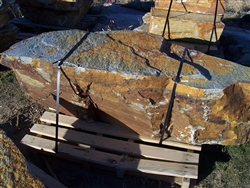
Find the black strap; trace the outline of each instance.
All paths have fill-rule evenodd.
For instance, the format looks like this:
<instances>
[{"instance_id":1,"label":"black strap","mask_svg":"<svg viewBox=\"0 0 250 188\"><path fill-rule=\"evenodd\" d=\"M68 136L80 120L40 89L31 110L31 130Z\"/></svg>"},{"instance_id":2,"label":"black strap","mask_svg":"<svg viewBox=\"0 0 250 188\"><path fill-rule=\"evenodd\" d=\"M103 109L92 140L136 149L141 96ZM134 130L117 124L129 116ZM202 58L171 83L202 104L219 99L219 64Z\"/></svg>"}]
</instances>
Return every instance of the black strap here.
<instances>
[{"instance_id":1,"label":"black strap","mask_svg":"<svg viewBox=\"0 0 250 188\"><path fill-rule=\"evenodd\" d=\"M180 63L178 70L177 75L175 79L174 84L171 95L166 116L165 120L164 125L161 131L161 136L159 144L162 144L162 142L164 139L164 135L167 129L169 132L168 128L169 130L169 126L172 110L175 96L175 92L176 90L177 84L180 80L180 76L182 69L186 54L187 54L190 59L190 55L187 48L185 48Z\"/></svg>"},{"instance_id":2,"label":"black strap","mask_svg":"<svg viewBox=\"0 0 250 188\"><path fill-rule=\"evenodd\" d=\"M173 0L171 0L169 6L169 8L167 14L165 23L162 35L163 39L164 37L165 32L166 28L167 23L168 25L168 38L170 41L170 34L169 19L170 11L171 9Z\"/></svg>"},{"instance_id":3,"label":"black strap","mask_svg":"<svg viewBox=\"0 0 250 188\"><path fill-rule=\"evenodd\" d=\"M209 53L212 41L213 34L215 33L216 41L218 40L216 29L216 20L217 16L218 4L218 0L216 0L216 4L214 18L213 26L211 34L209 43L207 53L208 55Z\"/></svg>"}]
</instances>

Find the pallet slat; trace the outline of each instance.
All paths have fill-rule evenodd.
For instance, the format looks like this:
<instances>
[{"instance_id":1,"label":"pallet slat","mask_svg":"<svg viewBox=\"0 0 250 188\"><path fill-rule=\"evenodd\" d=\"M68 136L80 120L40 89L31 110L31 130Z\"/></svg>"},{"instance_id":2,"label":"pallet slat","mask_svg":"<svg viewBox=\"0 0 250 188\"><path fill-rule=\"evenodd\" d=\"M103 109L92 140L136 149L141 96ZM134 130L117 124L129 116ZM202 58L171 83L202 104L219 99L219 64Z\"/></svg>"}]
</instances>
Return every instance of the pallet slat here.
<instances>
[{"instance_id":1,"label":"pallet slat","mask_svg":"<svg viewBox=\"0 0 250 188\"><path fill-rule=\"evenodd\" d=\"M139 157L143 156L143 157L162 160L166 160L185 163L191 163L198 164L199 158L199 154L195 153L192 153L170 149L158 147L135 143L101 136L89 134L63 128L58 128L58 138L61 140L73 142L83 144L89 145L97 148L115 151ZM43 125L39 124L35 124L30 131L37 134L47 136L51 138L55 138L55 127L53 126Z\"/></svg>"},{"instance_id":2,"label":"pallet slat","mask_svg":"<svg viewBox=\"0 0 250 188\"><path fill-rule=\"evenodd\" d=\"M105 123L97 122L89 123L74 117L59 114L59 124L66 127L70 128L74 128L97 133L116 136L122 138L130 139L138 141L150 142L153 143L159 143L159 139L147 138L139 135L134 132L129 131L117 126ZM201 147L199 146L190 145L182 143L172 141L168 140L164 140L162 144L167 146L171 146L176 147L188 149L199 151L201 150ZM56 114L51 112L45 112L40 119L42 121L49 123L55 124L56 122Z\"/></svg>"},{"instance_id":3,"label":"pallet slat","mask_svg":"<svg viewBox=\"0 0 250 188\"><path fill-rule=\"evenodd\" d=\"M174 176L184 177L197 179L198 175L198 169L197 165L183 164L161 161L156 161L144 159L139 159L127 157L122 156L103 152L84 148L83 147L75 146L59 142L58 148L60 153L76 157L85 160L99 164L110 166L118 169L131 170L137 170L142 172L161 175ZM55 150L55 142L51 140L29 135L27 135L20 141L24 144L39 150L47 151L48 152L55 153L54 148Z\"/></svg>"}]
</instances>

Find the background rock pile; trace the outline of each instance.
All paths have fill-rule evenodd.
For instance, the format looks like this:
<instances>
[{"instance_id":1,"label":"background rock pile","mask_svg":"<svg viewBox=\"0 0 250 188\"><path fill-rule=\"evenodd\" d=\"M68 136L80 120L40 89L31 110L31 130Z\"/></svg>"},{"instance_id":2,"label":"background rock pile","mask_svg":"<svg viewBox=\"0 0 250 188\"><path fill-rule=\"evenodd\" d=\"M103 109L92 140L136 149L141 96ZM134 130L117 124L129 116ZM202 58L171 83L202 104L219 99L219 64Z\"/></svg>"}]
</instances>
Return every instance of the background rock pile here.
<instances>
[{"instance_id":1,"label":"background rock pile","mask_svg":"<svg viewBox=\"0 0 250 188\"><path fill-rule=\"evenodd\" d=\"M14 15L13 14L10 8L15 1L13 0L1 0L0 3L0 52L5 50L9 48L11 45L15 43L16 37L18 33L19 29L15 26L13 24L9 24L10 19L12 19Z\"/></svg>"}]
</instances>

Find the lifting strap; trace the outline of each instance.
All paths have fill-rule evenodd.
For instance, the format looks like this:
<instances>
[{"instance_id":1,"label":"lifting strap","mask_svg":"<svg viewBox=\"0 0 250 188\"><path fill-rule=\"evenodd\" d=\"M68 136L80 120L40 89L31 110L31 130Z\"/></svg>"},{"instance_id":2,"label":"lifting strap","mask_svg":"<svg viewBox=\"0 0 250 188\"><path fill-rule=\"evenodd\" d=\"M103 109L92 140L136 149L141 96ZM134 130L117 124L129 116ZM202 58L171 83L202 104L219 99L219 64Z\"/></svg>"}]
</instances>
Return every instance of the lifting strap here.
<instances>
[{"instance_id":1,"label":"lifting strap","mask_svg":"<svg viewBox=\"0 0 250 188\"><path fill-rule=\"evenodd\" d=\"M56 95L56 133L55 148L55 152L58 153L58 132L59 116L59 106L60 102L59 104L60 96L60 79L61 65L64 64L60 61L58 61L57 79Z\"/></svg>"},{"instance_id":2,"label":"lifting strap","mask_svg":"<svg viewBox=\"0 0 250 188\"><path fill-rule=\"evenodd\" d=\"M87 32L75 46L61 59L52 63L53 64L58 64L57 77L56 95L56 133L55 138L56 136L55 143L55 152L58 153L58 133L59 115L60 97L60 80L61 66L62 66L64 61L78 48L87 37L89 34L89 32ZM73 88L69 80L66 75L64 75L68 80L70 84L71 87ZM63 74L66 74L63 72L62 70Z\"/></svg>"},{"instance_id":3,"label":"lifting strap","mask_svg":"<svg viewBox=\"0 0 250 188\"><path fill-rule=\"evenodd\" d=\"M174 85L172 91L170 99L168 106L168 108L165 120L164 125L161 131L161 136L159 144L161 145L163 140L165 139L164 136L165 132L167 131L169 132L170 125L169 127L171 116L172 111L175 95L176 88L177 86L177 82L178 84L180 80L180 76L182 69L186 54L187 54L190 59L191 59L191 57L189 53L187 48L185 48L182 56L178 70L176 77L174 81ZM170 136L168 133L168 137Z\"/></svg>"},{"instance_id":4,"label":"lifting strap","mask_svg":"<svg viewBox=\"0 0 250 188\"><path fill-rule=\"evenodd\" d=\"M167 24L168 26L168 38L170 41L170 34L169 19L170 11L171 9L173 0L171 0L169 6L169 8L167 14L165 23L162 35L163 39L164 37L165 31L166 29Z\"/></svg>"},{"instance_id":5,"label":"lifting strap","mask_svg":"<svg viewBox=\"0 0 250 188\"><path fill-rule=\"evenodd\" d=\"M210 39L208 46L207 54L209 54L210 49L212 41L213 34L215 33L216 41L218 40L216 29L216 20L217 16L218 4L218 0L216 0L216 4L215 8L214 19L213 26L211 34Z\"/></svg>"}]
</instances>

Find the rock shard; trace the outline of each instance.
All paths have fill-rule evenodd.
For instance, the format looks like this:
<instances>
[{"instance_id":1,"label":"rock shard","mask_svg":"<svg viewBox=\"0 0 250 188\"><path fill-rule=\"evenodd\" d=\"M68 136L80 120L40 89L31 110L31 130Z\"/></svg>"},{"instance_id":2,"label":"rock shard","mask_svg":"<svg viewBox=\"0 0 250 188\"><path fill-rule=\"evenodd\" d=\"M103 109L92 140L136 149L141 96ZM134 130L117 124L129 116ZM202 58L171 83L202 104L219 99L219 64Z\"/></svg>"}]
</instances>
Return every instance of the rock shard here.
<instances>
[{"instance_id":1,"label":"rock shard","mask_svg":"<svg viewBox=\"0 0 250 188\"><path fill-rule=\"evenodd\" d=\"M14 71L22 89L30 98L39 103L49 107L55 108L57 61L63 62L61 79L60 108L61 112L89 121L103 121L122 126L141 135L149 137L159 137L160 130L164 122L174 82L174 78L178 69L184 48L175 44L170 43L160 36L155 36L141 32L125 31L99 32L93 33L77 30L65 30L45 33L20 42L1 54L0 62ZM171 136L182 142L193 144L221 144L225 145L243 143L249 140L250 124L250 69L232 62L206 55L194 50L189 50L190 58L186 57L181 74L181 79L177 86L171 120Z\"/></svg>"}]
</instances>

